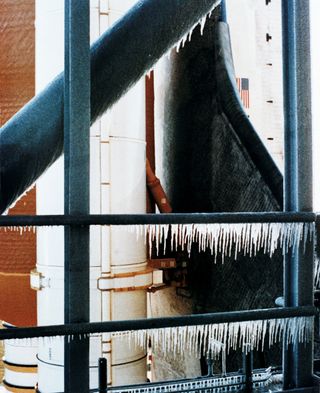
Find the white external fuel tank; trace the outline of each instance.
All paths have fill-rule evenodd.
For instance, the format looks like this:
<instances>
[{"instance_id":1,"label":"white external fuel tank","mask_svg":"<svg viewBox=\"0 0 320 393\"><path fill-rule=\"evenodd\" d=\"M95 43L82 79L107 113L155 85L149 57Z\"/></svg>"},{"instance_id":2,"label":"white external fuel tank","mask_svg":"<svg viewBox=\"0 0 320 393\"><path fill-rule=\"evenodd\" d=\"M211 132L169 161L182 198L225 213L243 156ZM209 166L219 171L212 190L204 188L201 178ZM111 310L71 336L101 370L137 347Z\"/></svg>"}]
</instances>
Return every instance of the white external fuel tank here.
<instances>
[{"instance_id":1,"label":"white external fuel tank","mask_svg":"<svg viewBox=\"0 0 320 393\"><path fill-rule=\"evenodd\" d=\"M146 209L145 140L145 80L141 80L90 129L90 210L92 214L121 213L144 213ZM147 267L146 248L142 239L137 241L135 236L122 227L95 226L90 228L90 321L101 321L142 318L147 316L146 298L146 288L152 284L152 272ZM32 275L33 286L38 290L38 325L63 323L64 279L64 241L63 228L39 228L37 236L37 269ZM64 0L36 0L36 71L37 91L41 90L55 75L63 69L63 18ZM90 388L97 388L97 363L100 356L106 357L108 361L108 383L116 385L146 381L146 352L139 348L129 348L125 341L113 338L108 334L101 334L90 338ZM63 339L43 340L39 347L38 356L39 361L38 388L41 393L63 391L63 375L64 343ZM59 159L37 183L37 214L63 214L63 160ZM95 40L137 1L135 0L90 0L90 28L91 42Z\"/></svg>"},{"instance_id":2,"label":"white external fuel tank","mask_svg":"<svg viewBox=\"0 0 320 393\"><path fill-rule=\"evenodd\" d=\"M38 265L37 268L41 277L40 281L41 285L37 298L38 302L38 325L62 324L64 319L64 307L63 303L64 293L64 272L62 267ZM49 339L40 340L38 348L38 383L40 392L46 392L63 391L64 338L53 338ZM100 269L96 267L92 267L90 273L90 321L100 321L99 308L101 308L101 298L97 289L97 281L100 274ZM101 356L101 336L90 336L90 382L92 388L97 386L98 381L97 357ZM78 295L81 296L81 290Z\"/></svg>"},{"instance_id":3,"label":"white external fuel tank","mask_svg":"<svg viewBox=\"0 0 320 393\"><path fill-rule=\"evenodd\" d=\"M102 117L97 128L97 134L92 137L100 140L100 191L101 201L96 195L92 208L94 213L146 213L145 138L145 80L141 80ZM125 228L113 227L101 227L101 260L102 272L98 286L102 296L102 320L112 320L142 318L147 316L146 301L146 288L152 284L152 272L147 269L146 249L143 240L137 241L136 236L128 232ZM108 382L114 385L142 382L146 380L146 355L144 351L138 348L129 348L125 341L113 338L108 334L103 334L102 353L108 360ZM101 21L100 25L104 30L111 25L136 2L135 0L119 1L100 1ZM98 184L98 170L91 174L97 179L93 183ZM92 153L93 158L97 156L98 151Z\"/></svg>"},{"instance_id":4,"label":"white external fuel tank","mask_svg":"<svg viewBox=\"0 0 320 393\"><path fill-rule=\"evenodd\" d=\"M21 340L4 340L4 353L5 355L3 359L4 377L3 381L4 391L9 392L35 392L35 388L37 381L37 339L29 339L27 340L23 339ZM8 329L15 328L15 327L9 324L3 323L3 327Z\"/></svg>"}]
</instances>

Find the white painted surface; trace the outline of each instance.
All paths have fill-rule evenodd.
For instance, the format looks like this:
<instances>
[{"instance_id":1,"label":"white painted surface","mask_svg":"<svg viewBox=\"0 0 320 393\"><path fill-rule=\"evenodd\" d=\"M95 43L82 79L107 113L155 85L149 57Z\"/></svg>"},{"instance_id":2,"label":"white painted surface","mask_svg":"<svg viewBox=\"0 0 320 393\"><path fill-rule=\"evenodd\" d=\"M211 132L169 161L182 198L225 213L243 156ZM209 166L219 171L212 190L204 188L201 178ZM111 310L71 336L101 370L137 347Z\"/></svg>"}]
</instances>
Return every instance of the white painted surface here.
<instances>
[{"instance_id":1,"label":"white painted surface","mask_svg":"<svg viewBox=\"0 0 320 393\"><path fill-rule=\"evenodd\" d=\"M146 208L145 142L145 86L143 78L100 119L100 187L95 187L93 193L98 192L101 196L101 213L144 213ZM120 289L119 286L139 286L140 281L136 278L130 278L113 280L109 278L114 274L142 271L146 269L146 252L144 241L129 233L123 228L111 227L101 227L101 257L102 273L101 286ZM115 385L120 384L141 382L146 380L146 362L143 358L144 354L140 348L129 348L117 339L110 340L110 334L103 334L103 352L108 360L108 369L109 382ZM107 291L101 292L102 300L102 320L111 320L146 317L146 294L145 290L124 292ZM136 0L124 1L100 0L100 33L110 26L130 7L135 4Z\"/></svg>"},{"instance_id":2,"label":"white painted surface","mask_svg":"<svg viewBox=\"0 0 320 393\"><path fill-rule=\"evenodd\" d=\"M273 0L266 5L266 1L246 0L227 0L227 21L230 28L231 40L236 77L249 78L250 106L246 111L257 132L281 171L283 171L283 110L282 87L282 46L281 23L281 0ZM268 42L266 38L267 34L272 37Z\"/></svg>"},{"instance_id":3,"label":"white painted surface","mask_svg":"<svg viewBox=\"0 0 320 393\"><path fill-rule=\"evenodd\" d=\"M4 340L4 352L5 360L10 363L20 365L36 365L36 359L37 351L38 347L36 338L29 340Z\"/></svg>"},{"instance_id":4,"label":"white painted surface","mask_svg":"<svg viewBox=\"0 0 320 393\"><path fill-rule=\"evenodd\" d=\"M145 163L145 144L144 140L138 140L110 137L111 175L111 191L110 200L112 213L144 213L146 208L146 186ZM142 263L141 269L145 268L146 256L146 248L143 239L137 239L136 233L129 233L127 228L111 227L111 265L113 268L113 272L117 272L120 264L123 271L137 271L130 269L129 265L134 265Z\"/></svg>"},{"instance_id":5,"label":"white painted surface","mask_svg":"<svg viewBox=\"0 0 320 393\"><path fill-rule=\"evenodd\" d=\"M38 351L37 339L22 339L20 340L4 340L4 360L10 364L18 367L31 366L37 366L37 349ZM37 379L37 373L32 373L20 372L18 368L14 371L4 364L4 380L8 383L16 386L27 387L32 387L36 385Z\"/></svg>"},{"instance_id":6,"label":"white painted surface","mask_svg":"<svg viewBox=\"0 0 320 393\"><path fill-rule=\"evenodd\" d=\"M38 382L39 386L45 386L44 390L40 390L43 393L62 392L64 388L63 385L63 366L58 366L50 364L45 363L39 360L38 371L39 376ZM90 389L95 389L98 385L98 370L95 366L95 368L90 368Z\"/></svg>"},{"instance_id":7,"label":"white painted surface","mask_svg":"<svg viewBox=\"0 0 320 393\"><path fill-rule=\"evenodd\" d=\"M36 93L40 91L57 75L63 70L64 58L63 54L64 48L64 0L58 0L53 2L49 0L36 0L36 7ZM53 164L37 182L37 214L63 214L63 160L61 157L57 162ZM37 232L37 262L43 265L54 266L63 266L64 261L63 228L39 228Z\"/></svg>"},{"instance_id":8,"label":"white painted surface","mask_svg":"<svg viewBox=\"0 0 320 393\"><path fill-rule=\"evenodd\" d=\"M40 325L63 324L64 318L64 272L63 267L47 266L38 265L38 271L44 279L45 285L38 293L37 301L38 303L38 324ZM90 321L94 322L102 320L100 318L101 296L97 289L97 281L100 276L100 267L92 267L90 273ZM81 296L81 288L79 288L79 296Z\"/></svg>"},{"instance_id":9,"label":"white painted surface","mask_svg":"<svg viewBox=\"0 0 320 393\"><path fill-rule=\"evenodd\" d=\"M248 0L227 0L228 11L228 22L230 26L235 67L237 76L250 77L250 93L252 106L248 111L250 118L259 134L281 170L283 166L283 111L282 88L282 54L281 15L281 0L273 0L266 6L264 1ZM320 78L319 74L320 54L319 38L320 32L319 18L320 14L320 2L316 0L311 0L310 5L312 80L312 110L313 132L313 166L314 211L320 211L320 183L319 179L320 169L320 155L319 151L320 141ZM270 41L266 42L265 36L267 32L273 37ZM265 102L272 99L272 104ZM266 63L272 63L272 66L267 66Z\"/></svg>"},{"instance_id":10,"label":"white painted surface","mask_svg":"<svg viewBox=\"0 0 320 393\"><path fill-rule=\"evenodd\" d=\"M33 387L36 385L37 381L37 373L29 373L13 371L5 368L4 376L4 380L8 383L16 386L23 387Z\"/></svg>"},{"instance_id":11,"label":"white painted surface","mask_svg":"<svg viewBox=\"0 0 320 393\"><path fill-rule=\"evenodd\" d=\"M62 324L64 320L64 274L63 267L55 267L38 265L38 270L46 280L46 286L39 291L37 299L38 303L38 325ZM57 391L63 391L64 387L64 372L63 368L64 360L64 341L62 337L41 340L38 349L38 360L39 390L44 393L49 393ZM100 276L100 267L95 268L91 267L90 274L90 321L96 322L101 320L101 297L100 293L97 289L97 281ZM90 336L90 388L97 388L97 359L102 356L101 339L101 335ZM79 295L81 298L81 288L79 288Z\"/></svg>"},{"instance_id":12,"label":"white painted surface","mask_svg":"<svg viewBox=\"0 0 320 393\"><path fill-rule=\"evenodd\" d=\"M44 393L59 392L64 391L64 340L61 336L57 338L54 338L40 342L39 349L38 358L39 390ZM101 335L90 336L90 351L89 355L90 363L90 388L96 388L98 385L98 370L97 366L98 358L102 355L101 348Z\"/></svg>"},{"instance_id":13,"label":"white painted surface","mask_svg":"<svg viewBox=\"0 0 320 393\"><path fill-rule=\"evenodd\" d=\"M145 213L146 194L145 175L145 95L144 78L90 128L90 210L92 214L111 213ZM102 292L98 290L98 278L102 275L144 270L146 266L146 254L143 240L138 241L126 232L118 233L107 227L93 226L90 230L90 244L91 288L90 293L91 321L122 319L128 316L133 318L146 316L145 290L122 293L114 292ZM63 307L64 287L63 268L64 262L63 229L42 228L38 233L38 270L45 278L41 281L47 285L38 293L38 324L57 324L63 322ZM37 0L36 38L37 42L36 61L36 79L37 91L41 90L63 67L63 7L64 1ZM143 351L130 349L115 342L110 345L110 335L104 334L90 340L91 362L92 367L103 351L108 360L108 372L109 380L116 381L120 384L145 381L145 360L140 360L144 355ZM42 392L59 391L63 390L63 340L54 340L49 344L44 340L39 349L39 388ZM63 214L63 161L61 158L37 183L37 214ZM122 15L137 0L90 0L90 33L92 42ZM97 387L96 369L91 368L91 387ZM115 345L118 349L117 357L112 359L111 350ZM127 361L135 361L127 367L118 365Z\"/></svg>"}]
</instances>

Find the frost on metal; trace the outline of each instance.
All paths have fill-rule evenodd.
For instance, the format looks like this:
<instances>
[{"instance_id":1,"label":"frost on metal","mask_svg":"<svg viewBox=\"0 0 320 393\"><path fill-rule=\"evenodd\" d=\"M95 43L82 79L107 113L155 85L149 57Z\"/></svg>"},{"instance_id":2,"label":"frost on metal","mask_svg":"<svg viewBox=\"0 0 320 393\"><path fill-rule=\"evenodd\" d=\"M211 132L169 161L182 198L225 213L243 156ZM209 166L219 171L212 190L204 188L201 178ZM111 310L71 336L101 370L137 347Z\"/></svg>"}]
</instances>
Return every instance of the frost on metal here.
<instances>
[{"instance_id":1,"label":"frost on metal","mask_svg":"<svg viewBox=\"0 0 320 393\"><path fill-rule=\"evenodd\" d=\"M205 15L196 23L192 26L192 27L180 40L175 46L176 52L178 53L180 49L184 47L184 46L187 41L191 41L193 31L194 31L196 27L200 26L200 34L203 35L204 30L206 22L211 16L216 7L221 3L221 0L217 0L214 4L210 11Z\"/></svg>"},{"instance_id":2,"label":"frost on metal","mask_svg":"<svg viewBox=\"0 0 320 393\"><path fill-rule=\"evenodd\" d=\"M203 34L206 22L211 16L216 7L220 5L221 1L222 0L218 0L216 1L215 1L210 11L194 24L188 32L184 34L180 40L171 47L164 55L170 58L170 55L173 49L174 50L178 53L179 53L180 49L184 47L187 41L191 42L192 35L195 29L199 26L200 26L200 32L202 36ZM155 66L154 64L151 69L146 71L145 75L149 77L151 72Z\"/></svg>"},{"instance_id":3,"label":"frost on metal","mask_svg":"<svg viewBox=\"0 0 320 393\"><path fill-rule=\"evenodd\" d=\"M30 191L35 187L35 183L31 183L33 184L30 186L17 198L16 199L2 214L5 215L7 215L10 209L13 209L22 198L26 196L29 192Z\"/></svg>"},{"instance_id":4,"label":"frost on metal","mask_svg":"<svg viewBox=\"0 0 320 393\"><path fill-rule=\"evenodd\" d=\"M177 250L179 246L190 254L194 244L197 244L198 251L206 251L208 248L216 260L219 253L224 261L224 257L232 257L236 260L240 252L251 257L262 251L271 257L277 249L281 247L284 255L292 247L293 249L300 245L305 246L307 239L314 237L314 223L293 223L266 223L206 224L179 224L139 225L125 227L132 232L136 232L138 237L143 236L151 251L154 243L158 255L162 247L164 253L169 243L171 250Z\"/></svg>"}]
</instances>

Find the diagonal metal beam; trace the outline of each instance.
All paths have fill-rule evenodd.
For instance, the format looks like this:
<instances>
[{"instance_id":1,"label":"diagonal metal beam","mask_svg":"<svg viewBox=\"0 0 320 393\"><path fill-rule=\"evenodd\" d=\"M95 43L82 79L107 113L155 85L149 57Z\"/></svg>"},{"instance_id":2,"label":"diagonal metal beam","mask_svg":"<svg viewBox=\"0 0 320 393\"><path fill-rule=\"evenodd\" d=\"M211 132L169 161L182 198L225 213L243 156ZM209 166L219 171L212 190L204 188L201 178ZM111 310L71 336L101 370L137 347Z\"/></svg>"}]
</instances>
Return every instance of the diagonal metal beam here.
<instances>
[{"instance_id":1,"label":"diagonal metal beam","mask_svg":"<svg viewBox=\"0 0 320 393\"><path fill-rule=\"evenodd\" d=\"M207 13L217 4L217 0L140 0L134 7L99 39L91 48L91 122L95 121L106 110L113 104L137 81L149 70L160 57L164 54ZM38 177L61 155L63 150L63 83L64 75L60 74L43 92L38 95L11 119L0 131L1 148L0 167L1 188L0 203L0 213L7 209L13 201L35 182ZM79 31L83 27L79 24Z\"/></svg>"}]
</instances>

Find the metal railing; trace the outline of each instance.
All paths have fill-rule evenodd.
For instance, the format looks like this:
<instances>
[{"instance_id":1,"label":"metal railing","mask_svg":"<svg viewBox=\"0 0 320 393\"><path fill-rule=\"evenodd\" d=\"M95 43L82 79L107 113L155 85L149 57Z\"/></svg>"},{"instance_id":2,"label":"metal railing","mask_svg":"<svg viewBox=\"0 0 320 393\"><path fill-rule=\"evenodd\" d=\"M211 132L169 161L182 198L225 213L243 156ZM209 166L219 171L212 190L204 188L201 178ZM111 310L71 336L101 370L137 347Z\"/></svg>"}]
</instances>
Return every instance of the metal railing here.
<instances>
[{"instance_id":1,"label":"metal railing","mask_svg":"<svg viewBox=\"0 0 320 393\"><path fill-rule=\"evenodd\" d=\"M281 223L300 222L320 224L320 215L312 212L248 212L244 213L181 213L159 214L115 214L93 215L56 215L22 216L0 216L0 227L21 227L44 226L63 226L112 225L132 225L165 224L205 224L224 223L228 224L237 223Z\"/></svg>"}]
</instances>

